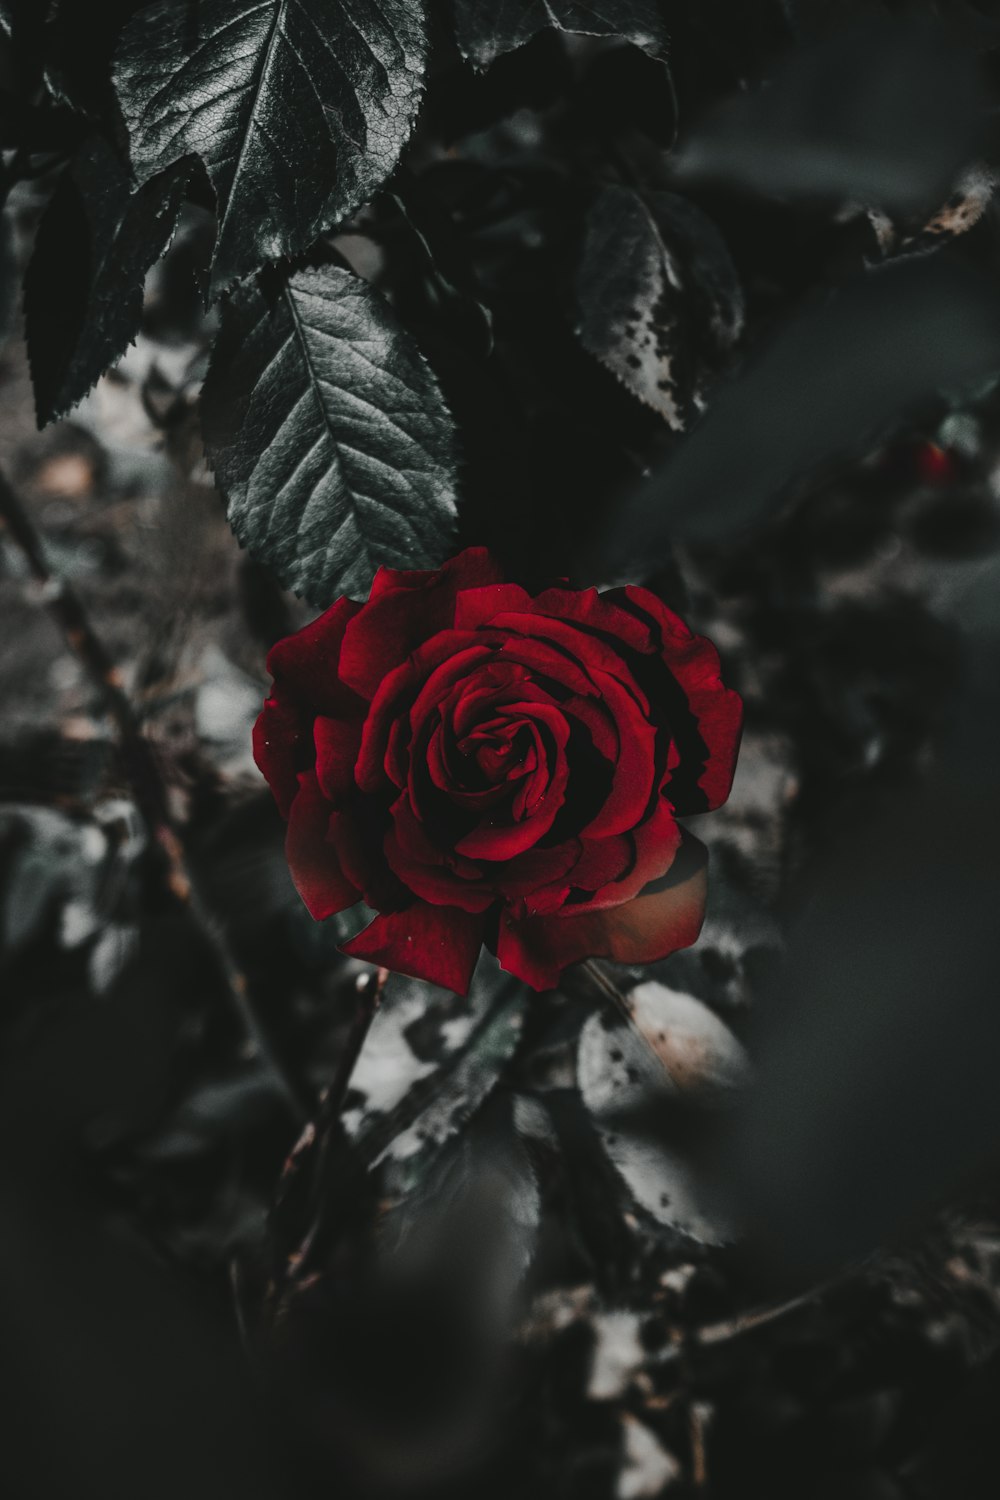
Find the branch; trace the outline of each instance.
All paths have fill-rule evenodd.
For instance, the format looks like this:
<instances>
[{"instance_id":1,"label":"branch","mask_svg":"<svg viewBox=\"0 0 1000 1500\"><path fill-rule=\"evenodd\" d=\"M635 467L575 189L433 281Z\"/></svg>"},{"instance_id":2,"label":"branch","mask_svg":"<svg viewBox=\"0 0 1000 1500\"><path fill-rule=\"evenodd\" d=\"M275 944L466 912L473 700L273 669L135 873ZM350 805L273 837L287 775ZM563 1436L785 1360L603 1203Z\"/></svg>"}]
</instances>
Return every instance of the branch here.
<instances>
[{"instance_id":1,"label":"branch","mask_svg":"<svg viewBox=\"0 0 1000 1500\"><path fill-rule=\"evenodd\" d=\"M78 658L100 695L117 731L123 765L138 808L163 863L165 883L174 900L186 907L211 949L233 1011L247 1039L246 1055L258 1057L269 1067L294 1116L301 1121L307 1113L307 1106L276 1056L250 1000L247 982L222 926L203 896L197 875L188 863L178 828L170 809L168 791L157 761L124 688L121 673L91 623L82 602L70 583L51 570L41 535L2 471L0 471L0 523L23 553L44 603L70 649Z\"/></svg>"}]
</instances>

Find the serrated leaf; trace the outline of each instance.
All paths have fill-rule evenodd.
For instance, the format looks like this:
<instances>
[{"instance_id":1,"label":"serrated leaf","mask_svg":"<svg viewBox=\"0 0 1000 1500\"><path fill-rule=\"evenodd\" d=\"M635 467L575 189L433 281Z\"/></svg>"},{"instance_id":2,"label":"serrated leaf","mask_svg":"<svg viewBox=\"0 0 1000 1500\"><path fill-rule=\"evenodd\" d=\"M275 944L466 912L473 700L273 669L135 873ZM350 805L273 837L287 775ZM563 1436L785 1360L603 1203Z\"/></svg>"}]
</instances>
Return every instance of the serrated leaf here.
<instances>
[{"instance_id":1,"label":"serrated leaf","mask_svg":"<svg viewBox=\"0 0 1000 1500\"><path fill-rule=\"evenodd\" d=\"M341 594L365 595L379 565L414 569L439 564L447 555L454 531L456 471L452 420L432 372L379 293L338 265L300 271L281 282L273 298L254 285L239 290L227 304L202 396L202 428L208 455L226 499L228 518L239 540L255 558L271 567L283 584L323 608Z\"/></svg>"},{"instance_id":2,"label":"serrated leaf","mask_svg":"<svg viewBox=\"0 0 1000 1500\"><path fill-rule=\"evenodd\" d=\"M101 137L94 137L79 151L58 185L40 225L25 281L26 332L39 427L67 412L86 395L99 378L124 352L140 330L145 275L164 250L176 227L185 185L185 173L177 170L157 176L133 193L127 172L112 149Z\"/></svg>"},{"instance_id":3,"label":"serrated leaf","mask_svg":"<svg viewBox=\"0 0 1000 1500\"><path fill-rule=\"evenodd\" d=\"M523 45L539 32L549 27L572 33L622 37L656 57L664 56L667 42L667 31L656 0L454 0L456 37L462 53L478 67L485 68L499 56Z\"/></svg>"},{"instance_id":4,"label":"serrated leaf","mask_svg":"<svg viewBox=\"0 0 1000 1500\"><path fill-rule=\"evenodd\" d=\"M714 363L732 347L743 327L743 300L740 285L723 239L713 223L695 205L673 194L657 193L642 197L630 188L614 184L601 189L590 208L576 284L580 341L637 397L662 415L673 429L682 429L703 403L704 388Z\"/></svg>"},{"instance_id":5,"label":"serrated leaf","mask_svg":"<svg viewBox=\"0 0 1000 1500\"><path fill-rule=\"evenodd\" d=\"M189 153L201 157L216 191L219 227L211 280L215 291L259 268L264 262L304 251L323 230L357 210L391 173L413 125L422 85L426 46L422 5L409 0L201 0L198 6L160 0L137 15L126 29L116 58L115 85L128 130L133 168L141 182Z\"/></svg>"}]
</instances>

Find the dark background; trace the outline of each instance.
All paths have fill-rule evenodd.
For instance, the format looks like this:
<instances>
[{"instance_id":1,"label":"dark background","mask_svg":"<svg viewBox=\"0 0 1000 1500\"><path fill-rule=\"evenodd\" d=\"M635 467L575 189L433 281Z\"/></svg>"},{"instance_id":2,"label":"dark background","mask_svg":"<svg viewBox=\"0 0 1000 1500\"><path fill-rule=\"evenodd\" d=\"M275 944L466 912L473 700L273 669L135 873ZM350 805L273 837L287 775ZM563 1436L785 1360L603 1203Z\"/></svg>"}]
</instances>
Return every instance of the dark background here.
<instances>
[{"instance_id":1,"label":"dark background","mask_svg":"<svg viewBox=\"0 0 1000 1500\"><path fill-rule=\"evenodd\" d=\"M919 5L691 2L665 5L669 67L624 41L546 29L478 75L460 56L440 6L427 98L403 166L369 208L323 243L386 293L434 367L462 435L461 540L489 542L517 577L646 582L717 643L748 715L733 797L696 830L713 851L709 914L700 944L647 972L610 975L624 997L655 983L681 1038L662 1079L590 975L571 976L559 995L526 997L484 965L471 1003L392 977L337 1127L320 1108L373 975L337 954L338 925L310 923L287 879L279 820L249 754L268 645L312 614L235 544L202 453L195 403L218 318L198 294L212 232L211 195L187 204L166 258L148 275L139 340L68 417L38 430L13 269L28 265L39 219L84 128L59 99L81 58L100 93L103 31L64 7L47 76L27 79L1 30L9 336L0 358L0 468L115 665L153 762L199 901L176 901L144 816L127 742L9 523L0 543L0 1481L14 1497L303 1496L770 1496L774 1500L953 1500L994 1494L1000 1381L998 708L1000 541L1000 222L997 211L1000 16L986 3ZM673 426L629 385L631 298L665 330L679 414ZM633 269L651 249L628 194L658 205L654 234L674 273L656 292ZM47 274L50 322L72 317L76 239ZM320 1140L284 1167L306 1121L320 1113Z\"/></svg>"}]
</instances>

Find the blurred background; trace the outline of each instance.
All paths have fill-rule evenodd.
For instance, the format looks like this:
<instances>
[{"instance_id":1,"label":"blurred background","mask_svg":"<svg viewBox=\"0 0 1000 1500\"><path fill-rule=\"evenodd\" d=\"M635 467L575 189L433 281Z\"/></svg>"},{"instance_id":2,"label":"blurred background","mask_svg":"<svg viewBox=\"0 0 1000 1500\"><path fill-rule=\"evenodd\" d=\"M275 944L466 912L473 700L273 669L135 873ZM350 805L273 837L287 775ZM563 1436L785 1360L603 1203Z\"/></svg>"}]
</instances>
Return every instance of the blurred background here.
<instances>
[{"instance_id":1,"label":"blurred background","mask_svg":"<svg viewBox=\"0 0 1000 1500\"><path fill-rule=\"evenodd\" d=\"M200 279L213 234L210 206L187 205L166 256L148 276L139 339L68 418L38 429L16 285L53 187L54 160L9 181L3 227L0 466L8 491L0 553L0 1480L12 1497L301 1496L771 1497L775 1500L960 1500L995 1494L995 1415L1000 1397L1000 999L1000 613L1000 219L997 206L1000 15L971 0L933 6L712 3L669 5L670 70L626 42L547 28L477 78L452 45L439 45L424 114L398 181L330 246L390 296L437 372L463 432L466 540L488 542L516 575L606 583L642 579L717 644L748 714L733 797L696 829L713 854L708 919L699 945L647 970L580 970L553 996L530 997L483 960L470 1002L392 975L353 1073L344 1075L379 976L338 953L345 920L311 923L286 875L282 826L249 752L270 644L311 616L234 542L201 449L195 405L218 313L204 311ZM621 305L638 291L670 357L635 366ZM660 271L632 218L636 197L654 203ZM116 666L125 708L108 699L101 662Z\"/></svg>"}]
</instances>

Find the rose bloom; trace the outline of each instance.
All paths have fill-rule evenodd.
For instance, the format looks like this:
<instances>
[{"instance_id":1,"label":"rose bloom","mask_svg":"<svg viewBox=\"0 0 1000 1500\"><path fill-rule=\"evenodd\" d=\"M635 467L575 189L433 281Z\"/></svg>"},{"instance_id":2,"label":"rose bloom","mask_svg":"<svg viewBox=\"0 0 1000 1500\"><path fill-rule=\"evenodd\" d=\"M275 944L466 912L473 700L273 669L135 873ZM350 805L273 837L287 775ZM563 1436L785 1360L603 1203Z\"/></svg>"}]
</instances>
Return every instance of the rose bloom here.
<instances>
[{"instance_id":1,"label":"rose bloom","mask_svg":"<svg viewBox=\"0 0 1000 1500\"><path fill-rule=\"evenodd\" d=\"M286 850L292 877L313 918L323 919L363 899L379 915L343 949L348 953L466 994L483 942L507 970L538 990L553 987L566 965L591 956L646 963L696 941L706 896L705 850L676 820L718 807L730 791L741 729L742 701L720 679L718 653L646 589L578 590L561 583L533 596L505 578L487 551L472 547L436 571L378 571L366 604L343 597L313 623L274 646L267 661L275 683L254 731L254 755L288 824Z\"/></svg>"}]
</instances>

